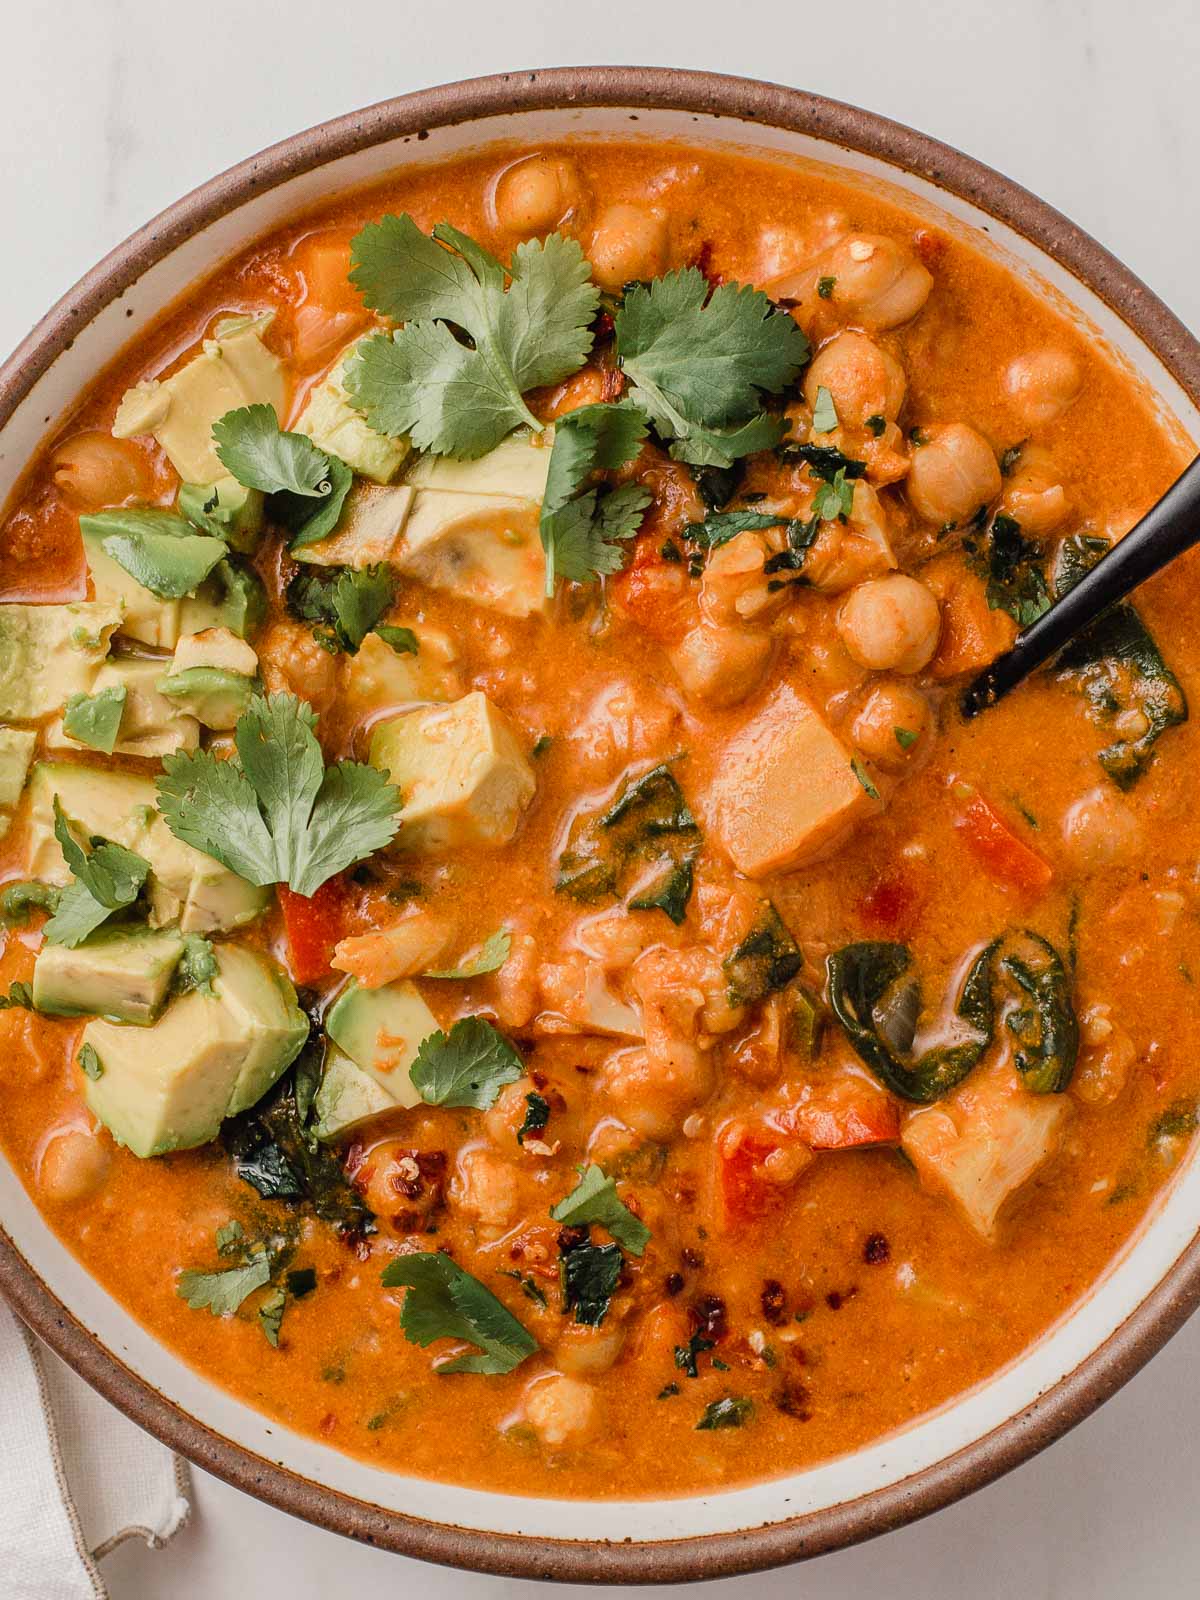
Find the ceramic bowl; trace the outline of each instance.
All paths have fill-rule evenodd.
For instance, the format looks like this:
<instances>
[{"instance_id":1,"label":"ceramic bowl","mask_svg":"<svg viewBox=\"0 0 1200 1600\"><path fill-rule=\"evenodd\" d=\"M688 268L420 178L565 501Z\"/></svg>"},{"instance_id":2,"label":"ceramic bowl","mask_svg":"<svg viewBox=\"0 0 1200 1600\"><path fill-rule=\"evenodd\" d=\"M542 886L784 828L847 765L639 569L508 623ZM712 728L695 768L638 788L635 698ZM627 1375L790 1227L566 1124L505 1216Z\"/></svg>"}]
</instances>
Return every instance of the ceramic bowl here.
<instances>
[{"instance_id":1,"label":"ceramic bowl","mask_svg":"<svg viewBox=\"0 0 1200 1600\"><path fill-rule=\"evenodd\" d=\"M133 1419L209 1471L281 1508L338 1532L426 1559L513 1576L622 1583L726 1576L825 1552L931 1512L1009 1470L1083 1418L1126 1380L1175 1332L1200 1299L1200 1159L1186 1162L1137 1235L1083 1302L1016 1362L937 1413L872 1445L799 1474L725 1492L653 1501L564 1502L477 1491L389 1474L285 1429L205 1381L151 1337L96 1285L44 1223L12 1171L0 1161L0 1287L23 1318L73 1368ZM787 88L700 73L623 68L530 72L470 81L395 99L288 139L185 196L103 260L49 313L0 371L0 501L7 495L27 458L83 386L197 277L268 229L340 190L493 142L607 138L680 139L822 166L884 192L982 245L1099 337L1158 394L1163 411L1187 436L1200 437L1200 345L1142 283L1072 223L1007 179L933 140L875 115Z\"/></svg>"}]
</instances>

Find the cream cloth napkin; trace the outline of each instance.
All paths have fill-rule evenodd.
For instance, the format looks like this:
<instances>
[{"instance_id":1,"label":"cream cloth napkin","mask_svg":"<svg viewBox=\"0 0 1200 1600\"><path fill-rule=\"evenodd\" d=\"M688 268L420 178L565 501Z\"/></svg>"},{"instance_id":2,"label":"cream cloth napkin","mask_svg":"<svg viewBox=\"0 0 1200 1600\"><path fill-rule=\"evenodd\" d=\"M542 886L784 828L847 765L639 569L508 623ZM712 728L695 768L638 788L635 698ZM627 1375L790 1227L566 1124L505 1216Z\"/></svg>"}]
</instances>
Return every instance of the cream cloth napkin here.
<instances>
[{"instance_id":1,"label":"cream cloth napkin","mask_svg":"<svg viewBox=\"0 0 1200 1600\"><path fill-rule=\"evenodd\" d=\"M107 1600L108 1593L96 1561L126 1538L138 1536L155 1549L181 1529L190 1511L188 1472L184 1463L107 1403L34 1338L6 1306L0 1301L0 1595L5 1600Z\"/></svg>"}]
</instances>

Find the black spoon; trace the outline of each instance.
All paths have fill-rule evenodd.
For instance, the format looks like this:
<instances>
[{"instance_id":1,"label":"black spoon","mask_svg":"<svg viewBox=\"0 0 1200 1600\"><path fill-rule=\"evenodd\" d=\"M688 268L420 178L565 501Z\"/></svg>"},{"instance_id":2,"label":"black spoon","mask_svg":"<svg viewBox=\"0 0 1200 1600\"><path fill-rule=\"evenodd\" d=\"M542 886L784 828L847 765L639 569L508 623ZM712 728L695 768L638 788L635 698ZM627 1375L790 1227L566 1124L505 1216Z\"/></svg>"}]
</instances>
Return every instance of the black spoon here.
<instances>
[{"instance_id":1,"label":"black spoon","mask_svg":"<svg viewBox=\"0 0 1200 1600\"><path fill-rule=\"evenodd\" d=\"M1097 564L1046 613L1019 635L1012 648L993 662L966 690L961 703L962 715L968 719L1000 700L1110 607L1175 558L1200 541L1200 457L1196 458L1169 490L1134 527Z\"/></svg>"}]
</instances>

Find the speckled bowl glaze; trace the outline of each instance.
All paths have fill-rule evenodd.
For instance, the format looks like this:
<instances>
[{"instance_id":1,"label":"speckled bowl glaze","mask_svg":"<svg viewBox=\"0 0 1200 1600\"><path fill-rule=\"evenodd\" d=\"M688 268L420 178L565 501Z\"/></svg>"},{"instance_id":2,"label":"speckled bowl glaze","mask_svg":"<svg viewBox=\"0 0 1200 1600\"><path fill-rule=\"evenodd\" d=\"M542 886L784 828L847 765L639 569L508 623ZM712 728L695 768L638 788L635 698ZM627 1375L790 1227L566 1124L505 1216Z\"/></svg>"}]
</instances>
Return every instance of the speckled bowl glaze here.
<instances>
[{"instance_id":1,"label":"speckled bowl glaze","mask_svg":"<svg viewBox=\"0 0 1200 1600\"><path fill-rule=\"evenodd\" d=\"M1192 1155L1133 1241L1083 1303L1015 1363L936 1414L866 1448L801 1473L719 1493L655 1501L564 1502L475 1491L389 1474L293 1433L241 1404L178 1361L105 1294L47 1228L13 1172L0 1161L0 1287L18 1312L61 1357L120 1409L207 1470L283 1509L346 1535L429 1560L524 1578L627 1583L722 1577L811 1556L894 1528L963 1496L1018 1464L1086 1416L1155 1353L1200 1302L1200 1161ZM1200 345L1142 283L1078 228L1017 185L944 145L873 114L790 89L714 75L641 68L591 68L515 74L475 80L395 99L297 135L214 179L165 211L94 268L43 320L0 371L0 498L8 494L26 460L83 386L197 277L272 226L332 194L404 168L496 142L607 138L678 139L827 167L975 239L1099 337L1158 394L1163 413L1187 436L1200 436Z\"/></svg>"}]
</instances>

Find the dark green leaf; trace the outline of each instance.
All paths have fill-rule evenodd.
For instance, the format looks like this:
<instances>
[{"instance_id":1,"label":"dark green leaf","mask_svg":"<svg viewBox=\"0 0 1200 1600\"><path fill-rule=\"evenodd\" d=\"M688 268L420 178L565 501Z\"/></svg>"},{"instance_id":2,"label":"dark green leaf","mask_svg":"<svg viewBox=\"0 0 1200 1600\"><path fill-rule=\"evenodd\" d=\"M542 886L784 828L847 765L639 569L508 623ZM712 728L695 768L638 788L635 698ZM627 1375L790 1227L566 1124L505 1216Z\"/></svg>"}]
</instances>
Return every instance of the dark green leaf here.
<instances>
[{"instance_id":1,"label":"dark green leaf","mask_svg":"<svg viewBox=\"0 0 1200 1600\"><path fill-rule=\"evenodd\" d=\"M437 1365L439 1374L466 1372L496 1375L511 1372L538 1349L536 1341L485 1285L458 1266L449 1256L441 1253L415 1253L394 1258L380 1274L384 1287L407 1287L400 1323L407 1340L423 1348L440 1338L461 1339L479 1348L479 1355L463 1355Z\"/></svg>"},{"instance_id":2,"label":"dark green leaf","mask_svg":"<svg viewBox=\"0 0 1200 1600\"><path fill-rule=\"evenodd\" d=\"M573 1310L575 1323L589 1326L598 1326L606 1315L620 1278L623 1267L622 1252L617 1244L598 1245L582 1242L563 1251L561 1258L564 1302L567 1309Z\"/></svg>"},{"instance_id":3,"label":"dark green leaf","mask_svg":"<svg viewBox=\"0 0 1200 1600\"><path fill-rule=\"evenodd\" d=\"M541 1133L548 1124L551 1109L547 1100L535 1091L525 1095L526 1110L523 1122L517 1133L517 1142L522 1145L528 1136Z\"/></svg>"},{"instance_id":4,"label":"dark green leaf","mask_svg":"<svg viewBox=\"0 0 1200 1600\"><path fill-rule=\"evenodd\" d=\"M419 651L419 641L417 635L410 628L378 623L373 631L396 653L417 655Z\"/></svg>"},{"instance_id":5,"label":"dark green leaf","mask_svg":"<svg viewBox=\"0 0 1200 1600\"><path fill-rule=\"evenodd\" d=\"M289 612L300 619L320 624L313 634L334 653L341 649L350 654L356 653L366 635L375 628L392 604L395 591L395 580L390 568L383 564L363 569L333 568L297 572L287 587L286 599Z\"/></svg>"},{"instance_id":6,"label":"dark green leaf","mask_svg":"<svg viewBox=\"0 0 1200 1600\"><path fill-rule=\"evenodd\" d=\"M100 1058L94 1046L89 1043L84 1043L78 1054L78 1063L85 1076L94 1081L103 1076L104 1068Z\"/></svg>"},{"instance_id":7,"label":"dark green leaf","mask_svg":"<svg viewBox=\"0 0 1200 1600\"><path fill-rule=\"evenodd\" d=\"M721 964L727 981L727 996L730 1006L741 1006L755 1003L783 988L797 975L803 964L802 953L772 902L765 901L752 928Z\"/></svg>"},{"instance_id":8,"label":"dark green leaf","mask_svg":"<svg viewBox=\"0 0 1200 1600\"><path fill-rule=\"evenodd\" d=\"M753 1416L753 1403L745 1397L728 1396L711 1403L707 1406L700 1421L697 1425L697 1431L714 1430L743 1426Z\"/></svg>"}]
</instances>

